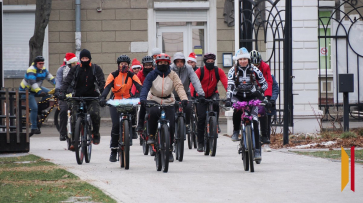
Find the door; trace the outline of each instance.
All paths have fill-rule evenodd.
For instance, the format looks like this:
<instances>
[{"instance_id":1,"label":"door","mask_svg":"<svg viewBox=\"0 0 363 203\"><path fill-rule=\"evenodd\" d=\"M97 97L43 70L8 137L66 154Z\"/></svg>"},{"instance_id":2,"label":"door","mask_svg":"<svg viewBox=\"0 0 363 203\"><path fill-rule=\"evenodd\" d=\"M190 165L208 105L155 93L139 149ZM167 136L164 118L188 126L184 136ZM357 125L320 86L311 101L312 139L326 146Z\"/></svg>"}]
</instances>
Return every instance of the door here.
<instances>
[{"instance_id":1,"label":"door","mask_svg":"<svg viewBox=\"0 0 363 203\"><path fill-rule=\"evenodd\" d=\"M162 53L165 53L172 57L177 52L182 52L186 57L187 51L187 47L188 43L187 36L187 31L186 27L182 26L178 27L175 26L171 28L169 27L162 27L158 29L157 36L157 44L159 48L161 48Z\"/></svg>"}]
</instances>

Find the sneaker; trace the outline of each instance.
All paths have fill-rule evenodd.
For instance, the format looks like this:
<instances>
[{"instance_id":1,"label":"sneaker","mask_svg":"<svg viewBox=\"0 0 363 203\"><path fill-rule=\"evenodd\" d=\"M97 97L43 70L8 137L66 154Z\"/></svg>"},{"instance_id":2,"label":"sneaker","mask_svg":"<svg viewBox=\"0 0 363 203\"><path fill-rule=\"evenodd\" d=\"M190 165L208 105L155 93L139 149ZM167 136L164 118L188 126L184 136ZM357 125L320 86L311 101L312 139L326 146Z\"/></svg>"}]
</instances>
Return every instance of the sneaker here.
<instances>
[{"instance_id":1,"label":"sneaker","mask_svg":"<svg viewBox=\"0 0 363 203\"><path fill-rule=\"evenodd\" d=\"M261 139L262 144L270 144L270 139L269 141L268 137L262 136Z\"/></svg>"},{"instance_id":2,"label":"sneaker","mask_svg":"<svg viewBox=\"0 0 363 203\"><path fill-rule=\"evenodd\" d=\"M29 133L34 134L41 134L41 131L38 129L31 129L31 132Z\"/></svg>"},{"instance_id":3,"label":"sneaker","mask_svg":"<svg viewBox=\"0 0 363 203\"><path fill-rule=\"evenodd\" d=\"M218 133L221 133L221 130L218 124Z\"/></svg>"},{"instance_id":4,"label":"sneaker","mask_svg":"<svg viewBox=\"0 0 363 203\"><path fill-rule=\"evenodd\" d=\"M94 143L92 144L97 145L100 143L100 134L98 133L93 133L92 136L93 140L92 138L93 142Z\"/></svg>"},{"instance_id":5,"label":"sneaker","mask_svg":"<svg viewBox=\"0 0 363 203\"><path fill-rule=\"evenodd\" d=\"M238 141L239 131L234 131L232 137L232 141L235 141L233 142Z\"/></svg>"},{"instance_id":6,"label":"sneaker","mask_svg":"<svg viewBox=\"0 0 363 203\"><path fill-rule=\"evenodd\" d=\"M261 160L262 159L261 156L261 149L255 149L254 158L256 160Z\"/></svg>"},{"instance_id":7,"label":"sneaker","mask_svg":"<svg viewBox=\"0 0 363 203\"><path fill-rule=\"evenodd\" d=\"M144 129L144 122L139 122L139 123L136 130L138 132L142 132Z\"/></svg>"},{"instance_id":8,"label":"sneaker","mask_svg":"<svg viewBox=\"0 0 363 203\"><path fill-rule=\"evenodd\" d=\"M73 144L71 144L69 148L70 151L75 151L75 148Z\"/></svg>"},{"instance_id":9,"label":"sneaker","mask_svg":"<svg viewBox=\"0 0 363 203\"><path fill-rule=\"evenodd\" d=\"M61 133L60 137L60 141L66 141L66 135L62 135Z\"/></svg>"},{"instance_id":10,"label":"sneaker","mask_svg":"<svg viewBox=\"0 0 363 203\"><path fill-rule=\"evenodd\" d=\"M267 152L271 152L272 151L268 144L267 143L264 147L264 151Z\"/></svg>"},{"instance_id":11,"label":"sneaker","mask_svg":"<svg viewBox=\"0 0 363 203\"><path fill-rule=\"evenodd\" d=\"M174 160L173 154L172 151L170 151L169 156L169 162L173 162Z\"/></svg>"},{"instance_id":12,"label":"sneaker","mask_svg":"<svg viewBox=\"0 0 363 203\"><path fill-rule=\"evenodd\" d=\"M132 139L137 139L138 138L137 134L136 129L135 127L132 127Z\"/></svg>"},{"instance_id":13,"label":"sneaker","mask_svg":"<svg viewBox=\"0 0 363 203\"><path fill-rule=\"evenodd\" d=\"M117 157L117 150L116 149L112 149L111 152L109 160L111 162L116 162L117 160L116 155Z\"/></svg>"},{"instance_id":14,"label":"sneaker","mask_svg":"<svg viewBox=\"0 0 363 203\"><path fill-rule=\"evenodd\" d=\"M147 141L147 144L150 145L155 144L155 136L154 135L150 135Z\"/></svg>"},{"instance_id":15,"label":"sneaker","mask_svg":"<svg viewBox=\"0 0 363 203\"><path fill-rule=\"evenodd\" d=\"M204 148L203 144L198 143L198 146L197 151L199 152L203 152L203 146Z\"/></svg>"}]
</instances>

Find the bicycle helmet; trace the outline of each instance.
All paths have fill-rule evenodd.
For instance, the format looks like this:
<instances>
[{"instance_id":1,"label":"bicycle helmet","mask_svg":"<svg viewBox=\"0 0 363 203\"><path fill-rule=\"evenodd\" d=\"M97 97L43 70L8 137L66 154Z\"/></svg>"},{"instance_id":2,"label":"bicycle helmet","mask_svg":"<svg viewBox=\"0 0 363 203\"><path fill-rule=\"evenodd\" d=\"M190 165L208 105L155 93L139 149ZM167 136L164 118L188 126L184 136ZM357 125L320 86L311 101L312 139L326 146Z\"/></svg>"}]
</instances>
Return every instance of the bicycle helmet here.
<instances>
[{"instance_id":1,"label":"bicycle helmet","mask_svg":"<svg viewBox=\"0 0 363 203\"><path fill-rule=\"evenodd\" d=\"M154 61L152 56L146 56L142 58L142 64L149 63L153 63Z\"/></svg>"},{"instance_id":2,"label":"bicycle helmet","mask_svg":"<svg viewBox=\"0 0 363 203\"><path fill-rule=\"evenodd\" d=\"M159 61L166 61L170 64L171 63L170 56L164 53L160 53L162 54L157 55L155 61L157 65Z\"/></svg>"},{"instance_id":3,"label":"bicycle helmet","mask_svg":"<svg viewBox=\"0 0 363 203\"><path fill-rule=\"evenodd\" d=\"M260 64L262 60L261 54L256 50L254 50L250 52L251 63L254 64Z\"/></svg>"},{"instance_id":4,"label":"bicycle helmet","mask_svg":"<svg viewBox=\"0 0 363 203\"><path fill-rule=\"evenodd\" d=\"M129 65L131 61L132 60L128 57L130 56L125 55L121 55L117 58L117 62L118 66L121 62L127 62Z\"/></svg>"},{"instance_id":5,"label":"bicycle helmet","mask_svg":"<svg viewBox=\"0 0 363 203\"><path fill-rule=\"evenodd\" d=\"M204 63L207 61L205 60L211 59L216 60L216 55L212 53L208 53L204 54L203 59Z\"/></svg>"},{"instance_id":6,"label":"bicycle helmet","mask_svg":"<svg viewBox=\"0 0 363 203\"><path fill-rule=\"evenodd\" d=\"M39 62L44 62L44 60L43 56L39 56L35 57L35 58L33 62L36 64Z\"/></svg>"}]
</instances>

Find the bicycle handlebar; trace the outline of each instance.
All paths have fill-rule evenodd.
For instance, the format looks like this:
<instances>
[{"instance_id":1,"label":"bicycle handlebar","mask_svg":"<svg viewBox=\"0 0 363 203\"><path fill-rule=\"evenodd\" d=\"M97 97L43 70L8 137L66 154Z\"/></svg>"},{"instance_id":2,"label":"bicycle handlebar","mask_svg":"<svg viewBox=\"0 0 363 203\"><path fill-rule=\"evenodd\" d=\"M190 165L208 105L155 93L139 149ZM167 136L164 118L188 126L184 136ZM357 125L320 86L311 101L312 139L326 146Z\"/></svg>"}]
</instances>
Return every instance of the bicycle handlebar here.
<instances>
[{"instance_id":1,"label":"bicycle handlebar","mask_svg":"<svg viewBox=\"0 0 363 203\"><path fill-rule=\"evenodd\" d=\"M65 99L66 100L79 100L77 101L86 100L97 100L100 98L98 97L70 97Z\"/></svg>"}]
</instances>

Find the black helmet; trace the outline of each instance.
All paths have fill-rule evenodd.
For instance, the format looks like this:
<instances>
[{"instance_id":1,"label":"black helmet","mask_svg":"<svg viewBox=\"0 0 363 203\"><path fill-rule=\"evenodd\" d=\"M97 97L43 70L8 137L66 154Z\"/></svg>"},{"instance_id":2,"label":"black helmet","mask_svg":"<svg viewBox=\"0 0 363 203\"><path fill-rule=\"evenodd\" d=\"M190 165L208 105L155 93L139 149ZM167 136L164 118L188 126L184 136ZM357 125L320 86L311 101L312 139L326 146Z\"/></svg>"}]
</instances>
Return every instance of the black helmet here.
<instances>
[{"instance_id":1,"label":"black helmet","mask_svg":"<svg viewBox=\"0 0 363 203\"><path fill-rule=\"evenodd\" d=\"M33 62L36 64L39 62L44 62L44 60L43 56L37 56L34 60Z\"/></svg>"},{"instance_id":2,"label":"black helmet","mask_svg":"<svg viewBox=\"0 0 363 203\"><path fill-rule=\"evenodd\" d=\"M206 53L205 55L204 53L203 61L206 62L206 60L211 59L216 60L216 55L212 53Z\"/></svg>"},{"instance_id":3,"label":"black helmet","mask_svg":"<svg viewBox=\"0 0 363 203\"><path fill-rule=\"evenodd\" d=\"M153 63L154 61L152 56L146 56L142 58L142 64L149 63Z\"/></svg>"},{"instance_id":4,"label":"black helmet","mask_svg":"<svg viewBox=\"0 0 363 203\"><path fill-rule=\"evenodd\" d=\"M131 61L129 57L130 56L125 55L121 55L117 58L117 62L118 66L121 62L127 62L129 65Z\"/></svg>"}]
</instances>

